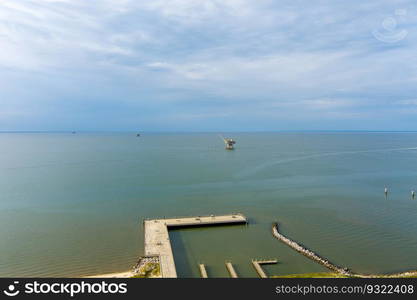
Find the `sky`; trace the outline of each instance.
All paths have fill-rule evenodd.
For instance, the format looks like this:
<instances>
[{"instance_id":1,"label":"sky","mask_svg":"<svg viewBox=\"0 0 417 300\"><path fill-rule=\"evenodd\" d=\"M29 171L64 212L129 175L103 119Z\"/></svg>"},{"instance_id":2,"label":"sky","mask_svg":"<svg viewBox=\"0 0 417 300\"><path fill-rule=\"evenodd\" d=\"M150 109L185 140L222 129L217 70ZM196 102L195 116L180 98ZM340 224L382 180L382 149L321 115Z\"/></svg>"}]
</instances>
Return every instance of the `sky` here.
<instances>
[{"instance_id":1,"label":"sky","mask_svg":"<svg viewBox=\"0 0 417 300\"><path fill-rule=\"evenodd\" d=\"M413 1L367 0L317 0L313 1L285 0L68 0L0 0L0 131L42 130L153 131L226 131L325 130L417 130L417 3Z\"/></svg>"}]
</instances>

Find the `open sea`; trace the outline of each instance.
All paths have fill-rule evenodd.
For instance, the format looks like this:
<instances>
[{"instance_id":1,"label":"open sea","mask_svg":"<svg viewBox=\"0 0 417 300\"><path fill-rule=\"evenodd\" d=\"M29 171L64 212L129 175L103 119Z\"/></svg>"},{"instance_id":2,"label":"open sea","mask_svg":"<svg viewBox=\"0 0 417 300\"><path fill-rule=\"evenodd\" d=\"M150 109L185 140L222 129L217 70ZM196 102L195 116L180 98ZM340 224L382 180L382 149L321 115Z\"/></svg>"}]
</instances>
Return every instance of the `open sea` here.
<instances>
[{"instance_id":1,"label":"open sea","mask_svg":"<svg viewBox=\"0 0 417 300\"><path fill-rule=\"evenodd\" d=\"M191 216L240 212L249 218L250 225L183 229L170 232L178 276L183 277L199 277L198 263L205 263L210 277L229 277L224 262L230 259L240 277L257 277L250 261L254 258L276 258L280 263L266 267L267 274L273 275L327 271L323 267L311 261L275 239L271 233L271 222L279 222L283 233L337 264L361 273L386 273L417 269L417 199L412 199L410 190L417 189L417 133L325 132L281 132L277 133L242 133L224 134L237 140L236 151L225 151L223 142L216 133L170 134L143 133L140 138L134 133L76 133L0 133L0 277L72 277L129 270L143 252L143 219L155 217ZM389 188L388 198L384 196L384 186Z\"/></svg>"}]
</instances>

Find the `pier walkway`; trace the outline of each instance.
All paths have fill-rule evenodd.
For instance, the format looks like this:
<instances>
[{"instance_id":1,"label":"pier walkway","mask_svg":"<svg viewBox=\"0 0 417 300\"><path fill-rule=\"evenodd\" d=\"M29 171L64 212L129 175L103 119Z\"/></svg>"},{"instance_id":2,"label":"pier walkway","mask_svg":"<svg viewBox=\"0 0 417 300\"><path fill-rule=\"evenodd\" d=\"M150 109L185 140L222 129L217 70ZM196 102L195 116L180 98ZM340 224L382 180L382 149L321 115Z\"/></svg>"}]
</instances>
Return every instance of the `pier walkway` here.
<instances>
[{"instance_id":1,"label":"pier walkway","mask_svg":"<svg viewBox=\"0 0 417 300\"><path fill-rule=\"evenodd\" d=\"M225 265L226 263L226 267L229 273L231 278L238 278L237 272L235 270L231 262L226 262Z\"/></svg>"},{"instance_id":2,"label":"pier walkway","mask_svg":"<svg viewBox=\"0 0 417 300\"><path fill-rule=\"evenodd\" d=\"M260 278L268 278L268 277L262 267L262 265L271 264L277 264L278 261L276 259L272 259L270 260L252 260L252 264L258 274Z\"/></svg>"},{"instance_id":3,"label":"pier walkway","mask_svg":"<svg viewBox=\"0 0 417 300\"><path fill-rule=\"evenodd\" d=\"M144 220L144 243L145 255L150 256L155 255L159 256L161 274L163 278L176 278L177 276L173 253L168 232L169 228L204 226L227 224L244 224L248 222L245 216L241 214L231 214L229 215L214 216L216 215L192 217L162 219Z\"/></svg>"},{"instance_id":4,"label":"pier walkway","mask_svg":"<svg viewBox=\"0 0 417 300\"><path fill-rule=\"evenodd\" d=\"M206 268L204 264L199 264L199 268L201 276L201 278L208 278L208 276Z\"/></svg>"}]
</instances>

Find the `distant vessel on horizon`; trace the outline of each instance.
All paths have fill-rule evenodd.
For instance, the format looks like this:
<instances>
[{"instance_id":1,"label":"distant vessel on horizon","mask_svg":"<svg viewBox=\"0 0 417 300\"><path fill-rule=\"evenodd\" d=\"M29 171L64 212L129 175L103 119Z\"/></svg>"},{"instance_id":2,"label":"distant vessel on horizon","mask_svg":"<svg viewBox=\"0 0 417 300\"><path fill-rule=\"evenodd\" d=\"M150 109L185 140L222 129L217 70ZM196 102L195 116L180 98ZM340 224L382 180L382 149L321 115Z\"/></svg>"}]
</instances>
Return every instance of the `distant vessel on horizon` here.
<instances>
[{"instance_id":1,"label":"distant vessel on horizon","mask_svg":"<svg viewBox=\"0 0 417 300\"><path fill-rule=\"evenodd\" d=\"M224 138L222 135L221 137L223 140L226 146L225 149L228 150L234 150L234 146L236 143L236 141L234 139L230 138Z\"/></svg>"}]
</instances>

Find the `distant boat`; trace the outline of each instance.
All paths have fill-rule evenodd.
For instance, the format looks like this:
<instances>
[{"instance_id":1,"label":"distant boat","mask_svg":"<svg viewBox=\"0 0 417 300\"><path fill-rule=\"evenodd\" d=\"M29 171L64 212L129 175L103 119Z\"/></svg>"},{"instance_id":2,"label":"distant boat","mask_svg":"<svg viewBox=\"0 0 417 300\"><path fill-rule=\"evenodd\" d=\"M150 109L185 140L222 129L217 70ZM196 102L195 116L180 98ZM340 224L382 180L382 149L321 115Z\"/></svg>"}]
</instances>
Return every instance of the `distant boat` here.
<instances>
[{"instance_id":1,"label":"distant boat","mask_svg":"<svg viewBox=\"0 0 417 300\"><path fill-rule=\"evenodd\" d=\"M72 134L76 134L76 131L72 131Z\"/></svg>"},{"instance_id":2,"label":"distant boat","mask_svg":"<svg viewBox=\"0 0 417 300\"><path fill-rule=\"evenodd\" d=\"M141 136L138 132L136 136L139 137Z\"/></svg>"}]
</instances>

